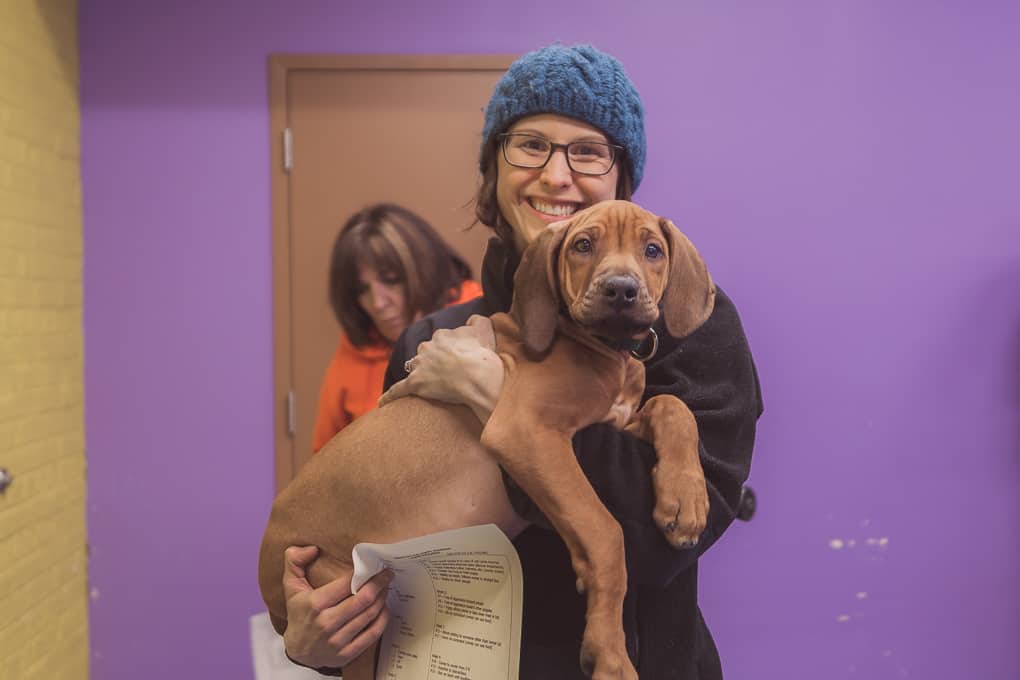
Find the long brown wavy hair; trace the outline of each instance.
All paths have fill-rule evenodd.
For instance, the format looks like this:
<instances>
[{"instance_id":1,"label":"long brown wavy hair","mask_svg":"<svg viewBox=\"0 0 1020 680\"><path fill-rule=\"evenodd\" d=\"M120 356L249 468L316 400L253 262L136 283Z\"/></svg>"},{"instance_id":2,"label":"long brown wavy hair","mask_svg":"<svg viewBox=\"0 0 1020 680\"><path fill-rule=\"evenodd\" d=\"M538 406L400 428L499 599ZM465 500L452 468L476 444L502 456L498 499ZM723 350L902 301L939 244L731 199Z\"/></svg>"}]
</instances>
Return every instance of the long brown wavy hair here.
<instances>
[{"instance_id":1,"label":"long brown wavy hair","mask_svg":"<svg viewBox=\"0 0 1020 680\"><path fill-rule=\"evenodd\" d=\"M366 208L351 216L341 228L333 246L329 275L329 300L337 320L352 343L359 346L382 341L370 318L358 301L360 286L360 266L369 265L382 276L387 276L400 281L403 286L409 320L419 313L428 314L445 306L459 297L461 282L472 277L471 267L442 238L428 222L410 210L395 204L381 203Z\"/></svg>"}]
</instances>

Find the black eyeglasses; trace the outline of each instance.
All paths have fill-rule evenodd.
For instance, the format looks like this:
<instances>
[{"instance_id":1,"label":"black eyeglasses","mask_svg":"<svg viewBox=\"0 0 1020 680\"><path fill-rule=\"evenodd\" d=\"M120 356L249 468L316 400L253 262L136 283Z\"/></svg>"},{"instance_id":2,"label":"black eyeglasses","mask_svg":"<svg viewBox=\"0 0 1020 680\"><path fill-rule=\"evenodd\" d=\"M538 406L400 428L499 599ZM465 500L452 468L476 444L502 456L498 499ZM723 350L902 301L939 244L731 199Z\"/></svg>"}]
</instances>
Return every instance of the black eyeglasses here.
<instances>
[{"instance_id":1,"label":"black eyeglasses","mask_svg":"<svg viewBox=\"0 0 1020 680\"><path fill-rule=\"evenodd\" d=\"M522 133L504 133L499 135L505 160L511 165L523 168L543 168L556 150L563 150L570 170L583 175L600 176L610 172L619 153L624 151L623 147L606 143L587 141L579 141L566 144L557 144L539 136Z\"/></svg>"}]
</instances>

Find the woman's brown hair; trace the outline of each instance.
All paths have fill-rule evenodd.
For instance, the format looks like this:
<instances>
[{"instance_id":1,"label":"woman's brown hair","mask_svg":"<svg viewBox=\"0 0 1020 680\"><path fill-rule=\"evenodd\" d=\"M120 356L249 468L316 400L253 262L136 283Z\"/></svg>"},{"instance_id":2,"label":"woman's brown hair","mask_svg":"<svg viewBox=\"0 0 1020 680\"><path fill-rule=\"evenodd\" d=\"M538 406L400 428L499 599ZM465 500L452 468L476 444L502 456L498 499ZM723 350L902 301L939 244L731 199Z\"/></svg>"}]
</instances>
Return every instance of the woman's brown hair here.
<instances>
[{"instance_id":1,"label":"woman's brown hair","mask_svg":"<svg viewBox=\"0 0 1020 680\"><path fill-rule=\"evenodd\" d=\"M504 218L499 210L497 194L498 168L498 157L501 141L497 134L493 134L483 148L480 158L480 165L482 169L482 180L475 198L476 217L478 222L491 228L499 239L512 250L514 246L513 228ZM629 163L626 162L625 152L618 155L615 161L620 172L616 192L616 198L622 200L630 200L632 196L632 183Z\"/></svg>"},{"instance_id":2,"label":"woman's brown hair","mask_svg":"<svg viewBox=\"0 0 1020 680\"><path fill-rule=\"evenodd\" d=\"M329 297L332 309L344 332L355 346L361 346L381 340L371 320L358 301L361 284L360 267L368 264L383 278L390 277L400 281L404 288L408 318L438 310L459 297L461 282L472 277L471 268L463 258L456 254L428 222L410 210L394 204L383 203L368 207L351 216L341 228L333 247L329 275Z\"/></svg>"}]
</instances>

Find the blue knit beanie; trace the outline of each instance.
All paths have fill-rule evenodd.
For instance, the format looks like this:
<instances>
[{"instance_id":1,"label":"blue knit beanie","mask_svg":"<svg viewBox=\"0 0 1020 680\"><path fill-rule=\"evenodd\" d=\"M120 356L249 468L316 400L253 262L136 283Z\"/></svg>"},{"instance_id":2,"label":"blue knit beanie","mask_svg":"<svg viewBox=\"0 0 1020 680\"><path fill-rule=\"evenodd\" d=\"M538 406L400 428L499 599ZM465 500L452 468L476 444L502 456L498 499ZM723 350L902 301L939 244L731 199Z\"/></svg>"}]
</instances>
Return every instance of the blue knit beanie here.
<instances>
[{"instance_id":1,"label":"blue knit beanie","mask_svg":"<svg viewBox=\"0 0 1020 680\"><path fill-rule=\"evenodd\" d=\"M497 84L486 109L482 149L497 134L504 132L517 120L527 115L549 113L564 115L592 125L605 133L611 142L626 148L626 158L630 166L633 190L641 183L646 153L646 144L643 121L643 107L638 94L619 61L589 45L566 46L555 44L524 55L515 61Z\"/></svg>"}]
</instances>

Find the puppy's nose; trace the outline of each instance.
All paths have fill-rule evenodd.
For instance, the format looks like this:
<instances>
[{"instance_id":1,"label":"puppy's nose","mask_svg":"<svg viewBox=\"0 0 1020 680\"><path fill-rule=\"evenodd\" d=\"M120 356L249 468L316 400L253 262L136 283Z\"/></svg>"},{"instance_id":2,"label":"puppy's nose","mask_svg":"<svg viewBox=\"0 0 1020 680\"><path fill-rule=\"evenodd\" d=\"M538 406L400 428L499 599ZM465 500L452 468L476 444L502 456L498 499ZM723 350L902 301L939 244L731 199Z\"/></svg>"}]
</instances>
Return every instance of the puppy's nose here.
<instances>
[{"instance_id":1,"label":"puppy's nose","mask_svg":"<svg viewBox=\"0 0 1020 680\"><path fill-rule=\"evenodd\" d=\"M616 308L620 309L632 306L637 298L639 287L637 282L632 276L620 275L608 277L603 281L602 292L605 299Z\"/></svg>"}]
</instances>

